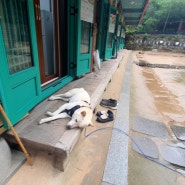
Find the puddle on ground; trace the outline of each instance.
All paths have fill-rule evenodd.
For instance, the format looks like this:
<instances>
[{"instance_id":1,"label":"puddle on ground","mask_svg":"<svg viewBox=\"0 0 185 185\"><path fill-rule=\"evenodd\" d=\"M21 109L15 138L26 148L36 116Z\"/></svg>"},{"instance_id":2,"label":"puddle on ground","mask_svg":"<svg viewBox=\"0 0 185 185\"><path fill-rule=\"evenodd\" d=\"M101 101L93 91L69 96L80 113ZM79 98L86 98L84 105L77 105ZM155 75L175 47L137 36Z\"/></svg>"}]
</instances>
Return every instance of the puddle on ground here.
<instances>
[{"instance_id":1,"label":"puddle on ground","mask_svg":"<svg viewBox=\"0 0 185 185\"><path fill-rule=\"evenodd\" d=\"M146 85L153 95L155 104L159 112L164 113L183 114L185 114L185 112L181 106L180 106L178 101L177 99L178 97L168 90L161 81L159 77L155 74L153 69L144 67L142 71L143 73L143 75L146 79ZM180 73L176 73L176 75L174 81L178 83L179 82L185 83L183 82L185 81L181 79L185 78L185 72L180 71L182 72Z\"/></svg>"}]
</instances>

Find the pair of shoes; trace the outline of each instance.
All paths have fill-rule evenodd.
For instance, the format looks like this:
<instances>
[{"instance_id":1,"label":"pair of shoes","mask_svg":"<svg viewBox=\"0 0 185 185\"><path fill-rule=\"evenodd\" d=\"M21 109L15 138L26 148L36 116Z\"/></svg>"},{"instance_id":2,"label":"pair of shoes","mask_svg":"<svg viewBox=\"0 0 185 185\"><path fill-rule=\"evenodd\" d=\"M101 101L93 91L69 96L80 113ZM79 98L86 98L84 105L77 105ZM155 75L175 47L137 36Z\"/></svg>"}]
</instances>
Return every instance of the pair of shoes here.
<instances>
[{"instance_id":1,"label":"pair of shoes","mask_svg":"<svg viewBox=\"0 0 185 185\"><path fill-rule=\"evenodd\" d=\"M117 103L118 105L117 100L111 99L102 99L102 101L100 103L101 106L113 109L117 109Z\"/></svg>"},{"instance_id":2,"label":"pair of shoes","mask_svg":"<svg viewBox=\"0 0 185 185\"><path fill-rule=\"evenodd\" d=\"M108 110L106 111L99 111L96 113L97 117L96 121L100 122L101 123L109 122L114 120L114 115L112 111Z\"/></svg>"}]
</instances>

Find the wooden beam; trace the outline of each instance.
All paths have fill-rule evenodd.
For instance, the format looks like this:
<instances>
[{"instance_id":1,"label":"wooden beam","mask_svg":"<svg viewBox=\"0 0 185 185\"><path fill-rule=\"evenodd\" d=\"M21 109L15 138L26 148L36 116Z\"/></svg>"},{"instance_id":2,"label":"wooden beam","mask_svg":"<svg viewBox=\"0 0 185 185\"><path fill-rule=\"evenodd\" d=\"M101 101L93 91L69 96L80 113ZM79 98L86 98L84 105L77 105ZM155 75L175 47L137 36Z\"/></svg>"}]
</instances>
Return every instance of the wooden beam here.
<instances>
[{"instance_id":1,"label":"wooden beam","mask_svg":"<svg viewBox=\"0 0 185 185\"><path fill-rule=\"evenodd\" d=\"M139 23L137 24L140 24L143 18L149 4L150 0L146 0L146 2L141 16L139 20Z\"/></svg>"}]
</instances>

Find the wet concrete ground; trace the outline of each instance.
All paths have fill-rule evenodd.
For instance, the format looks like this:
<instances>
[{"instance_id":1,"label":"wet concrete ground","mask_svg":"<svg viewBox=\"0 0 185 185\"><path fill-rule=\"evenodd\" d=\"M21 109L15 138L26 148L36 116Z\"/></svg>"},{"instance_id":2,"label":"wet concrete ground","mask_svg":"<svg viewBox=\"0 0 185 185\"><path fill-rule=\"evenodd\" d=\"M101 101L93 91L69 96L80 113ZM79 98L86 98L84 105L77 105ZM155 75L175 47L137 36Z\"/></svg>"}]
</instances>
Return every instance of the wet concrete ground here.
<instances>
[{"instance_id":1,"label":"wet concrete ground","mask_svg":"<svg viewBox=\"0 0 185 185\"><path fill-rule=\"evenodd\" d=\"M185 65L185 55L181 54L148 52L143 52L139 54L137 52L135 60L141 60L151 64L163 64L176 65L177 69L161 68L141 67L133 63L132 73L130 113L130 134L149 138L155 143L159 152L159 156L156 163L152 162L133 150L132 145L130 142L129 159L129 185L139 185L143 184L150 185L158 184L165 185L180 185L185 184L185 179L183 175L178 174L175 170L185 171L183 165L174 165L165 160L164 154L168 156L171 154L167 151L163 154L161 148L164 145L169 145L172 141L184 144L184 142L177 139L171 128L172 125L185 126L185 103L184 99L185 95L185 86L184 69L178 69L178 65L183 66ZM132 129L133 119L136 116L144 117L150 120L154 120L163 123L169 133L169 137L163 138L156 137L138 132ZM177 162L180 161L177 151L179 149L175 149L176 155L173 159ZM169 167L173 169L174 171L166 169ZM166 167L162 166L163 163Z\"/></svg>"}]
</instances>

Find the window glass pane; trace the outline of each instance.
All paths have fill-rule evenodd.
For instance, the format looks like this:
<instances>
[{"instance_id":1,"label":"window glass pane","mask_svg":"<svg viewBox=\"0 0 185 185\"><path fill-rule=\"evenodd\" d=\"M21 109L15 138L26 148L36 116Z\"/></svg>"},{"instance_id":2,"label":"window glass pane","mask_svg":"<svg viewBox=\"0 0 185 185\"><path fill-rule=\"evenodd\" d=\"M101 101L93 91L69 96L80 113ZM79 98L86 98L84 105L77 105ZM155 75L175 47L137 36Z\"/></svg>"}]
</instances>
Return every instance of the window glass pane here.
<instances>
[{"instance_id":1,"label":"window glass pane","mask_svg":"<svg viewBox=\"0 0 185 185\"><path fill-rule=\"evenodd\" d=\"M85 22L86 21L81 21L81 44L80 53L89 53L90 45L90 35L91 23Z\"/></svg>"},{"instance_id":2,"label":"window glass pane","mask_svg":"<svg viewBox=\"0 0 185 185\"><path fill-rule=\"evenodd\" d=\"M31 53L30 40L30 36L27 9L27 1L25 0L0 0L0 12L2 27L5 45L9 69L10 74L17 72L30 67L33 65L32 60Z\"/></svg>"},{"instance_id":3,"label":"window glass pane","mask_svg":"<svg viewBox=\"0 0 185 185\"><path fill-rule=\"evenodd\" d=\"M50 76L48 75L56 74L56 70L55 51L55 36L54 17L54 0L40 0L41 19L42 33L42 37L44 53L44 60L45 72L45 76Z\"/></svg>"},{"instance_id":4,"label":"window glass pane","mask_svg":"<svg viewBox=\"0 0 185 185\"><path fill-rule=\"evenodd\" d=\"M108 48L112 48L112 44L113 36L114 34L109 32L108 35Z\"/></svg>"}]
</instances>

